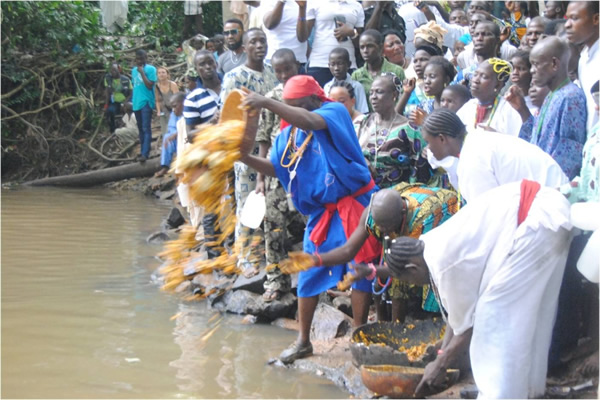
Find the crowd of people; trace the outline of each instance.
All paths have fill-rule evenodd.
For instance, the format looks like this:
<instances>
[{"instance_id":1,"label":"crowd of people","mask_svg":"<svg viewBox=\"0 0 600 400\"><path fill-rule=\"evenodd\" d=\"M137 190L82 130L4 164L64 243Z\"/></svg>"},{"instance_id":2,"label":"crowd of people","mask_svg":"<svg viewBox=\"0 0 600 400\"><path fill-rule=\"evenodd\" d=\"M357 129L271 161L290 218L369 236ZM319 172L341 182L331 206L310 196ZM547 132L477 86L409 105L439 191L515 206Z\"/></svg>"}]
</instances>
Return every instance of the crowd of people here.
<instances>
[{"instance_id":1,"label":"crowd of people","mask_svg":"<svg viewBox=\"0 0 600 400\"><path fill-rule=\"evenodd\" d=\"M172 112L164 121L163 170L165 174L173 156L192 141L197 125L216 121L225 98L235 89L243 89L248 121L240 159L232 172L238 217L250 192L265 194L267 210L264 220L265 259L251 254L253 246L242 246L238 266L248 277L267 264L264 302L275 301L291 289L290 277L279 270L294 242L300 241L312 267L299 273L297 290L300 331L297 340L279 356L285 364L311 355L310 327L320 294L335 286L349 272L355 275L351 293L354 325L365 324L374 293L378 304L378 319L401 321L409 314L442 315L448 326L436 359L429 364L417 392L435 391L458 354L468 347L475 381L482 397L522 398L543 396L547 369L560 366L576 348L580 337L593 338L581 370L598 374L598 273L581 275L577 262L593 232L576 228L570 218L571 203L600 203L600 148L598 100L598 2L547 2L541 17L536 2L440 1L316 1L264 0L254 6L250 22L234 18L225 21L222 33L194 53L189 89L178 95L166 69L152 67L140 49L129 93L116 65L111 71L112 81L107 81L107 96L119 89L122 96L107 97L108 109L132 97L141 146L140 162L148 158L151 109ZM180 186L181 202L189 208L192 225L203 227L208 258L218 257L225 247L209 239L216 237L217 216L199 211ZM240 224L236 229L235 240L247 243L253 232Z\"/></svg>"}]
</instances>

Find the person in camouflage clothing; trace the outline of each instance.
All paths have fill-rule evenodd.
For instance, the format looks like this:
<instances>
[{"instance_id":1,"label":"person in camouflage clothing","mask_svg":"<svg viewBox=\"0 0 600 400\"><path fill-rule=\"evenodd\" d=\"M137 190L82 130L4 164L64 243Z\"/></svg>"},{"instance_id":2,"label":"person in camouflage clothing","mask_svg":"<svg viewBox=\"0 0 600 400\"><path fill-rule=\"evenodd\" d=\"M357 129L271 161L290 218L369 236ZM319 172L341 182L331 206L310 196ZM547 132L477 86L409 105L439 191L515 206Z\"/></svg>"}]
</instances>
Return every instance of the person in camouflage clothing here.
<instances>
[{"instance_id":1,"label":"person in camouflage clothing","mask_svg":"<svg viewBox=\"0 0 600 400\"><path fill-rule=\"evenodd\" d=\"M267 302L279 299L283 293L289 292L291 288L291 279L289 275L282 274L278 266L279 262L287 257L287 247L292 243L302 242L305 225L302 215L288 205L286 193L279 180L274 177L265 177L258 173L256 191L265 193L266 209L264 223L265 245L265 252L267 267L266 281L264 283L265 292L262 298ZM293 52L289 49L279 49L273 54L271 62L279 83L273 90L266 94L267 98L282 101L283 93L283 87L289 78L298 74L299 65ZM286 123L278 115L264 108L260 116L256 140L259 144L259 156L267 157L272 143Z\"/></svg>"}]
</instances>

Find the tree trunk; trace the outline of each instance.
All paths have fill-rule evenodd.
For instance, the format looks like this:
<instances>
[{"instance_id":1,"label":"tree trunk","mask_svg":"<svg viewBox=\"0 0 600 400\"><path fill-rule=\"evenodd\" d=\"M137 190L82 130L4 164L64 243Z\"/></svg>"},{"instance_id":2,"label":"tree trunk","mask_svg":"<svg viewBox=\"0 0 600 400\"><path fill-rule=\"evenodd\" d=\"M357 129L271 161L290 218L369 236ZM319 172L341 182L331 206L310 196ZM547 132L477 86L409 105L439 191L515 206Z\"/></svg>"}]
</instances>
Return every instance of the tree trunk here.
<instances>
[{"instance_id":1,"label":"tree trunk","mask_svg":"<svg viewBox=\"0 0 600 400\"><path fill-rule=\"evenodd\" d=\"M88 187L131 178L152 176L160 168L160 158L148 159L145 163L134 162L130 164L97 170L79 174L59 176L34 180L24 184L28 186L55 186L78 187Z\"/></svg>"}]
</instances>

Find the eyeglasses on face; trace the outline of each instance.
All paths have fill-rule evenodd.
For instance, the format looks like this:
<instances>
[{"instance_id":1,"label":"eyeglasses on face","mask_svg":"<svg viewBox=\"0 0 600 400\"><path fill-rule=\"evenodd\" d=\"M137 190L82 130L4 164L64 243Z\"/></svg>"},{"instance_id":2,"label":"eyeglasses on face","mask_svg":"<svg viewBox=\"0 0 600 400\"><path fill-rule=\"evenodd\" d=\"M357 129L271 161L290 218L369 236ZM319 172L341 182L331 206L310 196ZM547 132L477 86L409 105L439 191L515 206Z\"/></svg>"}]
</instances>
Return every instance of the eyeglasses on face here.
<instances>
[{"instance_id":1,"label":"eyeglasses on face","mask_svg":"<svg viewBox=\"0 0 600 400\"><path fill-rule=\"evenodd\" d=\"M223 34L225 36L230 36L228 35L236 36L241 31L238 29L230 29L232 30L224 31Z\"/></svg>"}]
</instances>

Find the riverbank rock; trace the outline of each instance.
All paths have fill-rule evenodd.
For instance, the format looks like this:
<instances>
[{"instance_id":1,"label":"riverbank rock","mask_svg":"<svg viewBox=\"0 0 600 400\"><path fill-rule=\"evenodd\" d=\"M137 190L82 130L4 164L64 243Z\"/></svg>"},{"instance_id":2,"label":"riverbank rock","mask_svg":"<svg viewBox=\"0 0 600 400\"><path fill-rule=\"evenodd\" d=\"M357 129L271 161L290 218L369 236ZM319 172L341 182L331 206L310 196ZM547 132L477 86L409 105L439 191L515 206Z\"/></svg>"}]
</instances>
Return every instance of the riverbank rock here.
<instances>
[{"instance_id":1,"label":"riverbank rock","mask_svg":"<svg viewBox=\"0 0 600 400\"><path fill-rule=\"evenodd\" d=\"M260 294L264 293L264 289L263 284L266 279L266 273L265 268L261 268L259 273L253 277L247 278L242 274L238 276L232 288L234 290L244 290L249 291L253 293Z\"/></svg>"},{"instance_id":2,"label":"riverbank rock","mask_svg":"<svg viewBox=\"0 0 600 400\"><path fill-rule=\"evenodd\" d=\"M347 390L353 397L366 399L373 398L374 394L363 385L360 375L360 370L355 367L352 363L351 356L349 350L349 337L345 336L337 339L322 341L312 340L314 355L310 357L298 360L291 364L285 366L279 362L275 363L275 367L279 367L302 370L327 379L334 383L337 386Z\"/></svg>"},{"instance_id":3,"label":"riverbank rock","mask_svg":"<svg viewBox=\"0 0 600 400\"><path fill-rule=\"evenodd\" d=\"M161 225L166 230L171 229L175 229L179 227L185 223L185 219L181 212L177 207L173 207L170 211L168 215Z\"/></svg>"},{"instance_id":4,"label":"riverbank rock","mask_svg":"<svg viewBox=\"0 0 600 400\"><path fill-rule=\"evenodd\" d=\"M159 244L164 242L170 240L169 234L168 236L167 233L161 231L159 232L155 232L151 234L146 238L146 242L148 243L155 244Z\"/></svg>"},{"instance_id":5,"label":"riverbank rock","mask_svg":"<svg viewBox=\"0 0 600 400\"><path fill-rule=\"evenodd\" d=\"M346 296L339 296L334 298L332 302L334 307L345 314L351 318L353 317L352 310L351 301L350 297Z\"/></svg>"},{"instance_id":6,"label":"riverbank rock","mask_svg":"<svg viewBox=\"0 0 600 400\"><path fill-rule=\"evenodd\" d=\"M311 329L311 340L322 341L332 340L338 337L344 336L350 333L352 324L352 320L347 315L331 306L323 303L319 303L315 312Z\"/></svg>"},{"instance_id":7,"label":"riverbank rock","mask_svg":"<svg viewBox=\"0 0 600 400\"><path fill-rule=\"evenodd\" d=\"M212 306L218 310L238 314L248 314L256 316L259 321L272 321L281 317L293 317L297 307L297 301L295 296L290 293L283 295L281 299L277 301L268 302L264 302L262 295L245 290L238 290L234 291L229 291L224 295L221 300Z\"/></svg>"}]
</instances>

